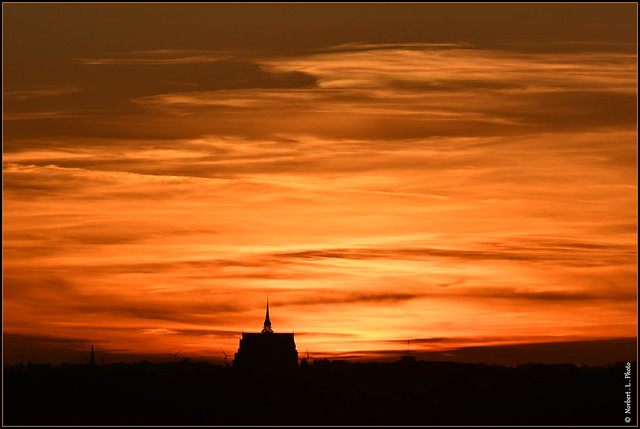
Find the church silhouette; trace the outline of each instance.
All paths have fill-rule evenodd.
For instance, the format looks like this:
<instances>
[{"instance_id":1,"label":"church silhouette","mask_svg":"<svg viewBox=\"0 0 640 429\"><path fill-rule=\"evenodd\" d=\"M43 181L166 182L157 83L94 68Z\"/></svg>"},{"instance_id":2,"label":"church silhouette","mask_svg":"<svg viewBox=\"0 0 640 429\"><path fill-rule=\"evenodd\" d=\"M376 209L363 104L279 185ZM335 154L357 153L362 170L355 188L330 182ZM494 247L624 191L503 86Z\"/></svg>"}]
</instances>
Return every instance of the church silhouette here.
<instances>
[{"instance_id":1,"label":"church silhouette","mask_svg":"<svg viewBox=\"0 0 640 429\"><path fill-rule=\"evenodd\" d=\"M296 368L298 364L298 356L293 333L276 333L272 330L269 312L269 303L267 299L266 312L266 316L261 333L242 333L238 351L235 355L233 363L234 368L242 370L265 372L284 371L290 370Z\"/></svg>"}]
</instances>

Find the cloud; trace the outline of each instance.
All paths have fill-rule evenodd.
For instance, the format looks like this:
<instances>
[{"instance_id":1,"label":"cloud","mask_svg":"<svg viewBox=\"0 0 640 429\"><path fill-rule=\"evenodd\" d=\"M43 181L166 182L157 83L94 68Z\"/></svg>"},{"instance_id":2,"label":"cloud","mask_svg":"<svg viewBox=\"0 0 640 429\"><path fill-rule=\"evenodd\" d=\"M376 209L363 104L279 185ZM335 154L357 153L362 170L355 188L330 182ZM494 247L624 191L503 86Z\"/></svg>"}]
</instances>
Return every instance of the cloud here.
<instances>
[{"instance_id":1,"label":"cloud","mask_svg":"<svg viewBox=\"0 0 640 429\"><path fill-rule=\"evenodd\" d=\"M187 128L185 124L151 117L135 103L129 101L133 99L186 90L195 92L216 90L250 88L307 88L315 85L314 77L300 72L270 72L246 58L234 60L198 56L186 58L172 54L149 59L121 58L92 60L96 65L74 63L53 74L60 78L49 85L24 89L24 85L18 85L12 81L15 90L10 91L5 104L5 114L8 119L17 119L6 125L7 136L15 137L28 135L41 137L62 136L79 136L90 138L112 136L122 137L183 138ZM212 130L205 122L195 127L192 137L198 137ZM132 62L137 64L132 67L125 66ZM156 122L156 126L151 126L150 122Z\"/></svg>"},{"instance_id":2,"label":"cloud","mask_svg":"<svg viewBox=\"0 0 640 429\"><path fill-rule=\"evenodd\" d=\"M220 57L198 56L192 56L188 57L168 58L114 58L92 59L72 59L77 63L85 65L157 65L188 64L200 64L226 60L230 57Z\"/></svg>"},{"instance_id":3,"label":"cloud","mask_svg":"<svg viewBox=\"0 0 640 429\"><path fill-rule=\"evenodd\" d=\"M251 52L246 50L236 50L222 49L218 50L196 49L180 49L165 48L161 49L156 49L138 50L110 53L97 58L75 58L71 59L72 62L84 65L165 65L188 64L200 64L224 61L245 61L252 56Z\"/></svg>"},{"instance_id":4,"label":"cloud","mask_svg":"<svg viewBox=\"0 0 640 429\"><path fill-rule=\"evenodd\" d=\"M424 42L402 43L374 43L350 42L328 47L320 50L321 51L335 52L346 51L365 51L389 49L418 49L422 50L426 49L449 48L456 48L469 46L469 43L428 43Z\"/></svg>"},{"instance_id":5,"label":"cloud","mask_svg":"<svg viewBox=\"0 0 640 429\"><path fill-rule=\"evenodd\" d=\"M374 304L398 304L412 300L435 299L439 300L448 299L467 300L471 302L481 299L488 303L497 300L526 303L538 305L558 303L570 303L575 304L602 301L630 302L636 296L634 291L618 290L614 288L605 288L601 290L550 289L549 286L526 286L520 287L472 285L448 290L437 290L425 286L420 289L413 287L409 288L404 287L371 293L353 292L340 292L329 289L311 294L304 294L302 298L296 298L284 301L287 306L311 305L316 306L351 304L369 305ZM513 283L520 283L516 279Z\"/></svg>"},{"instance_id":6,"label":"cloud","mask_svg":"<svg viewBox=\"0 0 640 429\"><path fill-rule=\"evenodd\" d=\"M580 290L540 290L521 288L468 288L463 292L458 294L473 297L500 298L528 301L570 302L598 300L628 301L634 298L635 294L631 292L617 291L610 291L611 293Z\"/></svg>"},{"instance_id":7,"label":"cloud","mask_svg":"<svg viewBox=\"0 0 640 429\"><path fill-rule=\"evenodd\" d=\"M286 305L316 305L339 304L355 304L378 303L395 303L418 298L424 295L412 293L404 293L400 292L394 293L351 293L335 295L325 294L321 296L309 296L303 299L288 301Z\"/></svg>"},{"instance_id":8,"label":"cloud","mask_svg":"<svg viewBox=\"0 0 640 429\"><path fill-rule=\"evenodd\" d=\"M410 354L415 356L419 360L431 362L446 361L452 362L498 364L512 366L528 363L557 364L571 364L606 365L616 362L630 361L635 360L636 338L617 338L615 339L599 339L587 341L566 341L492 345L454 348L444 351L427 351L413 350ZM398 349L396 350L366 350L344 355L344 358L363 360L398 361L400 356L406 354L406 350ZM340 358L340 354L335 354L331 358Z\"/></svg>"},{"instance_id":9,"label":"cloud","mask_svg":"<svg viewBox=\"0 0 640 429\"><path fill-rule=\"evenodd\" d=\"M312 260L323 259L353 259L357 260L380 259L411 259L452 258L467 260L501 260L531 262L553 264L587 266L612 265L629 263L634 254L634 246L624 245L561 242L552 244L546 247L538 246L527 247L511 245L504 246L500 243L491 243L491 249L474 250L464 249L424 248L355 248L311 250L278 254L274 256L280 257ZM598 252L598 259L593 259L592 250L607 250L610 256L604 258Z\"/></svg>"},{"instance_id":10,"label":"cloud","mask_svg":"<svg viewBox=\"0 0 640 429\"><path fill-rule=\"evenodd\" d=\"M22 101L42 97L50 97L74 93L78 91L78 88L70 87L43 87L39 88L33 88L10 91L5 92L3 95L4 99L9 102L13 100L18 100Z\"/></svg>"},{"instance_id":11,"label":"cloud","mask_svg":"<svg viewBox=\"0 0 640 429\"><path fill-rule=\"evenodd\" d=\"M212 329L180 329L173 331L171 333L183 335L196 336L233 336L235 339L239 333L236 331L226 330Z\"/></svg>"},{"instance_id":12,"label":"cloud","mask_svg":"<svg viewBox=\"0 0 640 429\"><path fill-rule=\"evenodd\" d=\"M578 52L550 57L546 54L505 52L445 45L435 50L418 44L408 46L355 44L346 52L339 47L312 55L257 60L261 68L275 76L284 73L301 73L314 81L312 86L288 88L219 88L208 90L172 92L134 98L136 104L175 116L189 115L195 121L199 114L222 114L229 120L248 121L265 132L299 132L304 129L319 135L377 139L439 136L518 135L536 133L545 126L564 132L623 125L631 130L636 116L633 55L613 52ZM477 102L467 103L471 96Z\"/></svg>"},{"instance_id":13,"label":"cloud","mask_svg":"<svg viewBox=\"0 0 640 429\"><path fill-rule=\"evenodd\" d=\"M14 113L10 112L4 115L4 119L9 121L24 120L34 120L51 119L72 118L80 116L76 113L67 111L59 110L53 111L27 112L16 112Z\"/></svg>"},{"instance_id":14,"label":"cloud","mask_svg":"<svg viewBox=\"0 0 640 429\"><path fill-rule=\"evenodd\" d=\"M296 332L296 336L300 336L304 337L308 336L313 337L351 337L354 335L352 334L346 333L324 332Z\"/></svg>"},{"instance_id":15,"label":"cloud","mask_svg":"<svg viewBox=\"0 0 640 429\"><path fill-rule=\"evenodd\" d=\"M3 334L3 339L5 342L14 344L22 342L29 348L34 347L53 347L61 345L75 345L90 342L87 338L78 337L76 338L65 338L42 335L14 334L16 333L7 332Z\"/></svg>"}]
</instances>

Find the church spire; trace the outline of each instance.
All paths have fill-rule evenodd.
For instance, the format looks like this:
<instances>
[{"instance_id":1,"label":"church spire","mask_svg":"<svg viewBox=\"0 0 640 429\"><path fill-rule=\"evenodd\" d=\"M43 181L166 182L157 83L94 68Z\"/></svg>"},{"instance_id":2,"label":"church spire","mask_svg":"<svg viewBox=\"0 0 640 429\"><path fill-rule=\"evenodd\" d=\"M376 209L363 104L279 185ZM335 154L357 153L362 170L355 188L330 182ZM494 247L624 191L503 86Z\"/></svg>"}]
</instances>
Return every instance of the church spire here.
<instances>
[{"instance_id":1,"label":"church spire","mask_svg":"<svg viewBox=\"0 0 640 429\"><path fill-rule=\"evenodd\" d=\"M271 322L269 316L269 304L268 299L267 297L266 313L266 317L264 322L264 326L262 332L263 333L273 333L273 331L271 327Z\"/></svg>"}]
</instances>

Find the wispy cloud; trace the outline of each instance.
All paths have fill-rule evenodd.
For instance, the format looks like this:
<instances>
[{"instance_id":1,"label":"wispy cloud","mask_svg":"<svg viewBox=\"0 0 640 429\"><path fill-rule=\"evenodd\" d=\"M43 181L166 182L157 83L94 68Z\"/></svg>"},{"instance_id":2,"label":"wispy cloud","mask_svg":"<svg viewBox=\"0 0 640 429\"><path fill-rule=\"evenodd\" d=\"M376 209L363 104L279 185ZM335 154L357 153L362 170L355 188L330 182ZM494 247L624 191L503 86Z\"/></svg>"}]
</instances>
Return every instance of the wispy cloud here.
<instances>
[{"instance_id":1,"label":"wispy cloud","mask_svg":"<svg viewBox=\"0 0 640 429\"><path fill-rule=\"evenodd\" d=\"M5 100L11 101L12 100L18 100L23 101L41 97L49 97L70 94L77 92L78 88L68 87L52 87L48 88L35 88L10 91L4 92L3 96Z\"/></svg>"},{"instance_id":2,"label":"wispy cloud","mask_svg":"<svg viewBox=\"0 0 640 429\"><path fill-rule=\"evenodd\" d=\"M173 64L198 64L214 62L228 59L230 57L220 57L198 56L189 56L191 57L168 58L114 58L92 59L74 59L74 61L80 64L91 65L150 65Z\"/></svg>"},{"instance_id":3,"label":"wispy cloud","mask_svg":"<svg viewBox=\"0 0 640 429\"><path fill-rule=\"evenodd\" d=\"M404 293L390 293L351 293L335 296L328 295L323 296L309 297L301 300L291 301L286 304L290 305L311 305L342 304L347 304L380 303L392 303L414 299L420 297L420 294Z\"/></svg>"},{"instance_id":4,"label":"wispy cloud","mask_svg":"<svg viewBox=\"0 0 640 429\"><path fill-rule=\"evenodd\" d=\"M76 113L65 111L41 111L39 112L10 112L4 115L3 118L10 121L21 120L46 119L71 118L80 116Z\"/></svg>"},{"instance_id":5,"label":"wispy cloud","mask_svg":"<svg viewBox=\"0 0 640 429\"><path fill-rule=\"evenodd\" d=\"M234 54L227 51L216 51L192 49L150 49L108 54L100 58L74 58L72 61L79 64L88 65L156 65L189 64L201 64L227 60L238 57L238 54Z\"/></svg>"},{"instance_id":6,"label":"wispy cloud","mask_svg":"<svg viewBox=\"0 0 640 429\"><path fill-rule=\"evenodd\" d=\"M299 73L312 77L318 83L312 88L283 90L230 89L211 91L175 92L136 98L135 103L176 115L221 112L228 118L250 114L261 121L278 121L281 130L296 132L303 128L322 134L321 123L325 128L324 134L334 136L338 133L369 138L402 138L441 135L507 135L537 133L542 125L565 131L588 128L596 130L616 124L631 129L635 120L634 55L614 52L581 52L551 56L547 53L517 53L441 44L437 48L417 43L405 45L348 44L312 55L258 60L262 68L274 74ZM284 121L280 114L287 114L296 121ZM325 119L317 122L311 114ZM467 103L471 96L476 102Z\"/></svg>"},{"instance_id":7,"label":"wispy cloud","mask_svg":"<svg viewBox=\"0 0 640 429\"><path fill-rule=\"evenodd\" d=\"M628 264L635 256L635 246L627 245L562 241L554 242L546 239L543 246L529 238L530 246L516 246L517 237L510 246L508 238L505 242L490 243L480 250L432 248L359 248L314 250L279 254L275 256L308 259L402 259L427 259L435 257L441 257L474 260L501 260L535 262L558 264L567 264L573 266L604 265ZM606 259L601 256L604 250L610 258Z\"/></svg>"},{"instance_id":8,"label":"wispy cloud","mask_svg":"<svg viewBox=\"0 0 640 429\"><path fill-rule=\"evenodd\" d=\"M420 49L422 50L432 48L452 48L465 47L471 45L468 43L428 43L424 42L402 43L374 43L350 42L321 49L321 51L365 51L380 49Z\"/></svg>"}]
</instances>

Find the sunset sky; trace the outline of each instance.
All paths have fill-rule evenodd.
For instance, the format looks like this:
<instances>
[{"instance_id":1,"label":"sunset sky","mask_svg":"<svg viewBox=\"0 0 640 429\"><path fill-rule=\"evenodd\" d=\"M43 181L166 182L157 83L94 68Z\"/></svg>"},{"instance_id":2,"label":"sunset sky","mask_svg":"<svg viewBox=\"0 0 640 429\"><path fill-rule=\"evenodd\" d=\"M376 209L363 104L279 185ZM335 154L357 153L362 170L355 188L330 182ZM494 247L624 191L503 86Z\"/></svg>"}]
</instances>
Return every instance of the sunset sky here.
<instances>
[{"instance_id":1,"label":"sunset sky","mask_svg":"<svg viewBox=\"0 0 640 429\"><path fill-rule=\"evenodd\" d=\"M3 332L5 365L18 363L20 352L40 362L79 362L81 349L96 344L108 360L168 360L167 352L220 364L223 352L235 353L241 332L260 332L268 295L274 332L294 332L299 356L396 359L410 347L412 354L453 359L463 350L487 351L481 360L503 362L500 350L536 343L550 351L539 360L564 361L551 346L592 345L572 359L583 362L634 358L637 329L637 92L637 4L3 4L3 204Z\"/></svg>"}]
</instances>

